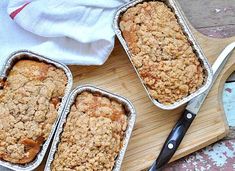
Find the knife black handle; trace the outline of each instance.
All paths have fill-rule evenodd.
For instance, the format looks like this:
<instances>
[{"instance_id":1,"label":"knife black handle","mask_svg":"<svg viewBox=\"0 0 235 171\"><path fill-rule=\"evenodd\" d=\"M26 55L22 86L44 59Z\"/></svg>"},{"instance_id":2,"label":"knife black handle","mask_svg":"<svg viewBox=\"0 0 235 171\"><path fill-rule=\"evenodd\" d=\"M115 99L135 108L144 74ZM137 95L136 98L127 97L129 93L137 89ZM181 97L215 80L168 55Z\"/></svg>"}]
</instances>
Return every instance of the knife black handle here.
<instances>
[{"instance_id":1,"label":"knife black handle","mask_svg":"<svg viewBox=\"0 0 235 171\"><path fill-rule=\"evenodd\" d=\"M187 131L190 126L196 115L186 110L185 110L183 114L174 127L170 133L157 159L153 164L149 170L150 171L158 171L162 169L170 160L176 151L180 144Z\"/></svg>"}]
</instances>

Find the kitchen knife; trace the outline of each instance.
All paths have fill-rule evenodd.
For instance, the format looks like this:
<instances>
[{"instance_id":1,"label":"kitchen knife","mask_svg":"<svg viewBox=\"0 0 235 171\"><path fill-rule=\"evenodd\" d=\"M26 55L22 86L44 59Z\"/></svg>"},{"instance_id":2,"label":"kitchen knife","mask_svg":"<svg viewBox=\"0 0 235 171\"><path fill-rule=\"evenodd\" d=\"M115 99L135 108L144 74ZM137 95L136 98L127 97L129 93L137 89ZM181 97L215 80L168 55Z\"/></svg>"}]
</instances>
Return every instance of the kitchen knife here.
<instances>
[{"instance_id":1,"label":"kitchen knife","mask_svg":"<svg viewBox=\"0 0 235 171\"><path fill-rule=\"evenodd\" d=\"M150 171L154 171L161 170L163 166L165 166L170 160L176 151L192 122L196 116L200 109L213 84L227 61L229 56L234 49L235 47L235 41L227 46L226 47L219 56L214 63L212 67L213 75L213 79L211 84L207 91L194 98L187 104L186 108L181 117L176 124L170 133L164 144L162 149L158 157L149 170Z\"/></svg>"}]
</instances>

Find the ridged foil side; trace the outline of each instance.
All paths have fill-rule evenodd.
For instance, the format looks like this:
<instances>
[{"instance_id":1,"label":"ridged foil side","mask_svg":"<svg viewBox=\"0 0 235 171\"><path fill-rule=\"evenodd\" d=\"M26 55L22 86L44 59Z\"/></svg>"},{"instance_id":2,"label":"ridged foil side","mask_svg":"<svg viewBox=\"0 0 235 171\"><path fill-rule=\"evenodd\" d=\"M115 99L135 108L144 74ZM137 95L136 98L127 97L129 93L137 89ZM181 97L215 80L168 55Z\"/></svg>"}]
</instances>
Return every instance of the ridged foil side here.
<instances>
[{"instance_id":1,"label":"ridged foil side","mask_svg":"<svg viewBox=\"0 0 235 171\"><path fill-rule=\"evenodd\" d=\"M131 103L130 101L123 97L106 91L96 87L89 85L84 85L78 87L72 91L66 104L66 106L60 121L58 125L57 131L56 131L50 151L46 164L45 171L51 171L51 165L54 159L55 154L57 150L58 145L60 141L60 137L63 131L63 128L70 111L71 106L73 105L78 95L85 91L88 91L94 93L98 93L110 99L111 99L115 100L124 105L128 119L128 123L127 127L123 141L123 145L115 161L115 165L113 169L113 171L119 171L121 168L121 164L124 157L125 152L134 126L136 118L136 113L134 107Z\"/></svg>"},{"instance_id":2,"label":"ridged foil side","mask_svg":"<svg viewBox=\"0 0 235 171\"><path fill-rule=\"evenodd\" d=\"M47 139L44 143L40 151L34 161L24 165L16 164L11 163L6 161L0 160L0 165L13 170L20 171L28 171L33 170L38 167L41 163L45 155L48 148L61 116L65 105L72 87L73 83L73 79L72 74L68 67L67 66L47 58L27 50L23 50L12 53L11 55L10 55L2 71L0 76L0 80L2 79L6 79L9 72L12 68L14 64L18 61L22 59L27 59L44 62L50 64L51 64L58 68L63 70L65 73L67 77L68 81L66 86L65 93L58 111L58 116L54 124L53 124L51 132Z\"/></svg>"},{"instance_id":3,"label":"ridged foil side","mask_svg":"<svg viewBox=\"0 0 235 171\"><path fill-rule=\"evenodd\" d=\"M159 102L155 99L151 97L149 92L141 77L133 63L131 59L131 53L128 47L127 43L123 37L119 25L119 20L122 15L127 9L136 5L139 3L147 2L150 0L134 0L119 8L116 13L114 18L113 27L118 38L123 47L127 54L139 78L149 97L154 104L160 108L166 110L171 110L176 108L186 103L195 97L207 90L212 82L212 72L211 67L201 48L193 35L193 34L189 27L189 23L184 14L180 6L177 1L173 0L151 0L154 1L161 1L165 3L174 12L178 22L191 45L198 58L201 63L204 70L204 74L205 76L203 85L196 91L188 96L174 103L169 105L165 105Z\"/></svg>"}]
</instances>

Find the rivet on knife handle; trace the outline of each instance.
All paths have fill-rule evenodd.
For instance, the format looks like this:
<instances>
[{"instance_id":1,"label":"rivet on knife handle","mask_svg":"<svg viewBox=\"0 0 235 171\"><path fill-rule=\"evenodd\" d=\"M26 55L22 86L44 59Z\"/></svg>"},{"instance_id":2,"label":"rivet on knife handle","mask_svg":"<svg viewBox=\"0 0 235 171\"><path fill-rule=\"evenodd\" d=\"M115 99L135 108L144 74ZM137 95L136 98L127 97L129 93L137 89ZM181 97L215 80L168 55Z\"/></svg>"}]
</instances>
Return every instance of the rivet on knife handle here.
<instances>
[{"instance_id":1,"label":"rivet on knife handle","mask_svg":"<svg viewBox=\"0 0 235 171\"><path fill-rule=\"evenodd\" d=\"M184 113L179 120L172 130L167 139L157 159L154 163L149 170L150 171L155 171L161 169L172 157L176 151L183 138L189 127L194 119L196 115L186 110L185 109Z\"/></svg>"}]
</instances>

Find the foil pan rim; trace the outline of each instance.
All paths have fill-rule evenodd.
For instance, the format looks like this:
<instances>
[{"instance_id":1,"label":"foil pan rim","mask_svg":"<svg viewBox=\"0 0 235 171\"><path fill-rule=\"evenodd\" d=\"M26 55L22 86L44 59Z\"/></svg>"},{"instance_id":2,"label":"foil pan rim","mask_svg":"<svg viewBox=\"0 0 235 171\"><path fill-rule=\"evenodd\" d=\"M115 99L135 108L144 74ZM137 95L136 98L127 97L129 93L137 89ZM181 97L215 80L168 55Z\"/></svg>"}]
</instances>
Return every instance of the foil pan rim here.
<instances>
[{"instance_id":1,"label":"foil pan rim","mask_svg":"<svg viewBox=\"0 0 235 171\"><path fill-rule=\"evenodd\" d=\"M123 141L123 145L119 153L119 154L115 160L115 164L113 168L113 171L118 171L121 169L121 165L131 136L134 126L136 118L136 111L132 103L126 98L122 96L112 93L109 92L105 90L89 84L85 84L77 87L70 93L69 99L67 102L60 121L58 125L49 154L47 160L45 168L45 171L51 171L51 165L54 159L54 156L57 150L58 145L60 141L60 137L63 131L63 127L66 122L66 120L70 111L70 107L71 107L78 94L84 91L98 92L102 95L106 96L106 97L114 99L121 103L125 105L126 109L127 107L129 111L128 122L128 126L126 131L125 132L125 137Z\"/></svg>"},{"instance_id":2,"label":"foil pan rim","mask_svg":"<svg viewBox=\"0 0 235 171\"><path fill-rule=\"evenodd\" d=\"M34 60L37 60L42 61L49 64L52 64L58 68L62 69L65 73L67 78L67 83L65 91L61 104L57 113L58 113L57 119L55 121L52 127L50 134L47 139L43 144L39 153L38 153L36 158L31 162L25 165L15 164L2 160L0 160L0 165L7 168L14 170L21 171L27 171L36 169L41 163L49 147L49 145L51 141L57 126L63 111L64 107L69 96L70 91L72 90L73 80L72 74L68 67L65 65L50 59L46 57L33 52L28 50L20 50L14 52L9 55L5 62L4 68L2 70L0 74L0 79L6 78L8 74L7 72L11 69L13 64L14 64L14 60L20 60L22 57L22 55L27 55L27 58Z\"/></svg>"},{"instance_id":3,"label":"foil pan rim","mask_svg":"<svg viewBox=\"0 0 235 171\"><path fill-rule=\"evenodd\" d=\"M125 4L119 8L114 16L113 26L115 33L124 49L129 59L143 86L148 96L152 102L153 104L162 109L167 110L172 110L177 108L181 106L207 90L212 82L212 76L213 76L211 67L206 57L198 43L195 38L190 28L189 29L189 24L184 14L181 9L180 5L174 0L134 0ZM149 1L161 1L165 3L169 8L169 4L171 9L175 10L173 11L176 16L179 23L182 29L186 35L191 44L191 46L197 54L198 59L200 60L203 65L204 70L207 72L206 75L206 80L205 80L203 85L195 92L180 100L174 103L169 105L165 105L159 102L151 97L147 88L139 74L131 59L131 53L119 27L119 19L122 13L126 11L129 8L134 6L139 3L146 2Z\"/></svg>"}]
</instances>

